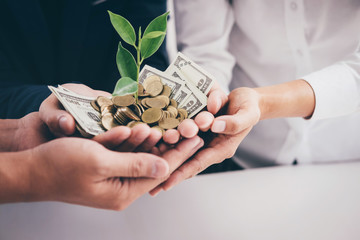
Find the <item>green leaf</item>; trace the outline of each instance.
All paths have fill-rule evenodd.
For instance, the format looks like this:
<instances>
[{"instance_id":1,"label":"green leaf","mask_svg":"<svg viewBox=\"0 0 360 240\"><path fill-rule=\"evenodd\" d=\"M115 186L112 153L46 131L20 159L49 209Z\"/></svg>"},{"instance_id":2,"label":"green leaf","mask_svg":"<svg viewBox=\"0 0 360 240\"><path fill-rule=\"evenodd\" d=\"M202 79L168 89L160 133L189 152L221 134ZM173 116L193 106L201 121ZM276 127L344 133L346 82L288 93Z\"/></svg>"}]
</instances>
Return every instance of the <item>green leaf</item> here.
<instances>
[{"instance_id":1,"label":"green leaf","mask_svg":"<svg viewBox=\"0 0 360 240\"><path fill-rule=\"evenodd\" d=\"M132 94L138 91L138 86L137 82L132 79L128 77L122 77L116 84L114 91L112 95L115 96L122 96L130 94Z\"/></svg>"},{"instance_id":2,"label":"green leaf","mask_svg":"<svg viewBox=\"0 0 360 240\"><path fill-rule=\"evenodd\" d=\"M155 53L158 50L162 43L165 37L167 26L167 17L170 13L168 12L164 14L159 16L152 21L147 27L144 33L144 36L152 32L162 32L165 34L154 38L143 38L142 40L140 49L142 58L144 59L149 57Z\"/></svg>"},{"instance_id":3,"label":"green leaf","mask_svg":"<svg viewBox=\"0 0 360 240\"><path fill-rule=\"evenodd\" d=\"M157 31L152 31L154 32L150 32L143 36L143 39L149 39L156 38L167 34L165 32Z\"/></svg>"},{"instance_id":4,"label":"green leaf","mask_svg":"<svg viewBox=\"0 0 360 240\"><path fill-rule=\"evenodd\" d=\"M134 58L132 54L126 49L122 46L121 42L119 42L118 49L116 57L116 61L118 69L120 73L121 77L129 77L132 79L136 79L137 77L137 66Z\"/></svg>"},{"instance_id":5,"label":"green leaf","mask_svg":"<svg viewBox=\"0 0 360 240\"><path fill-rule=\"evenodd\" d=\"M135 46L136 38L135 31L130 22L123 17L117 14L115 14L110 11L108 11L110 18L112 24L115 29L123 40L127 43L131 45Z\"/></svg>"}]
</instances>

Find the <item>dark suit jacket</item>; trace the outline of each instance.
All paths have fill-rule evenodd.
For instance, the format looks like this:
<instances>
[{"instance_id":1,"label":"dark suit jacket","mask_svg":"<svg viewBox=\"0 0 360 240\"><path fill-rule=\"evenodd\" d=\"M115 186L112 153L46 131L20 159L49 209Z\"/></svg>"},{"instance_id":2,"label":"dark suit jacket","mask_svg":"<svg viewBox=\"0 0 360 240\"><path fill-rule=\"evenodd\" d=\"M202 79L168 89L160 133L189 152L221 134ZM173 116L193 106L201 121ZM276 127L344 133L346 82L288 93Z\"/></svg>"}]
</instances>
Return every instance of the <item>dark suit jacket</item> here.
<instances>
[{"instance_id":1,"label":"dark suit jacket","mask_svg":"<svg viewBox=\"0 0 360 240\"><path fill-rule=\"evenodd\" d=\"M42 101L50 94L46 86L72 82L81 82L93 88L112 92L116 82L120 78L115 61L117 46L120 39L110 22L107 10L120 14L129 20L133 24L136 33L141 25L143 30L152 19L166 12L166 0L63 0L64 6L60 28L60 37L57 45L55 46L38 0L0 0L0 118L19 118L33 111L37 111ZM168 61L165 45L164 43L157 53L150 58L146 63L162 70L166 68Z\"/></svg>"}]
</instances>

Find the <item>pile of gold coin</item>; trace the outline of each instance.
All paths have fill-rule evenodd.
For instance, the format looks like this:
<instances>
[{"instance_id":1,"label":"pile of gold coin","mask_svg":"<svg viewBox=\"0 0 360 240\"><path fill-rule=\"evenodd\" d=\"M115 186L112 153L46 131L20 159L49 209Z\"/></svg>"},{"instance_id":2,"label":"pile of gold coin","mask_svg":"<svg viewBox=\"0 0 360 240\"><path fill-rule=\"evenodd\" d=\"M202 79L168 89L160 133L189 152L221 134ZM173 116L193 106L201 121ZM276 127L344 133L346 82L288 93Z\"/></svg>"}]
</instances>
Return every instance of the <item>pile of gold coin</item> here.
<instances>
[{"instance_id":1,"label":"pile of gold coin","mask_svg":"<svg viewBox=\"0 0 360 240\"><path fill-rule=\"evenodd\" d=\"M110 98L100 96L91 102L92 107L101 114L101 125L107 130L120 125L124 125L129 127L133 127L138 124L145 123L154 128L159 130L164 134L165 130L176 128L182 121L188 117L188 113L185 109L177 108L178 104L175 100L170 98L171 92L171 87L162 84L160 77L153 75L144 80L143 85L139 84L138 89L138 103L133 95L117 96Z\"/></svg>"}]
</instances>

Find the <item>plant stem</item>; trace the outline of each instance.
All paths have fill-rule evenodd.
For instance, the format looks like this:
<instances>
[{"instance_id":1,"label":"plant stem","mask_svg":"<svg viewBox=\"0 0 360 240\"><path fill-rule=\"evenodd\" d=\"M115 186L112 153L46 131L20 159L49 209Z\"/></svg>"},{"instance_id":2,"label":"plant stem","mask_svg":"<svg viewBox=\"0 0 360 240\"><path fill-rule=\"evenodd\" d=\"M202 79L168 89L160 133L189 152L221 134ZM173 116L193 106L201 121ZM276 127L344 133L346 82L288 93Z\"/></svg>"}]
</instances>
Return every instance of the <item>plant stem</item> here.
<instances>
[{"instance_id":1,"label":"plant stem","mask_svg":"<svg viewBox=\"0 0 360 240\"><path fill-rule=\"evenodd\" d=\"M136 48L137 54L137 73L136 80L138 85L139 83L139 75L140 69L142 62L140 54L141 52L140 53L141 45L141 39L142 41L141 36L139 32L139 36L138 45ZM135 98L137 105L138 103L138 90L135 94Z\"/></svg>"}]
</instances>

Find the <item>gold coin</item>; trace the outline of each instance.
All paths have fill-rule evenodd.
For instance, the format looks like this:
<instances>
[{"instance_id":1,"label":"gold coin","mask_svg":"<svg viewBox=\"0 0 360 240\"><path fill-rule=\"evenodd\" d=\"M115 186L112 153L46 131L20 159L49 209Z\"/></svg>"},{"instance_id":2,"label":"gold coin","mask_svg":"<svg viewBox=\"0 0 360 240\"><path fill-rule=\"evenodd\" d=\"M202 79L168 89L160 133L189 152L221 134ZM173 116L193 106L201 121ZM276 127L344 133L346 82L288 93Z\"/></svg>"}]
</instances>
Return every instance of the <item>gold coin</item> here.
<instances>
[{"instance_id":1,"label":"gold coin","mask_svg":"<svg viewBox=\"0 0 360 240\"><path fill-rule=\"evenodd\" d=\"M181 123L185 118L185 117L183 113L184 112L180 112L179 110L178 115L179 117L178 118L180 121Z\"/></svg>"},{"instance_id":2,"label":"gold coin","mask_svg":"<svg viewBox=\"0 0 360 240\"><path fill-rule=\"evenodd\" d=\"M150 76L144 80L143 85L143 86L145 90L146 91L148 87L148 84L150 84L154 82L160 82L161 84L161 78L159 76L155 75L152 75Z\"/></svg>"},{"instance_id":3,"label":"gold coin","mask_svg":"<svg viewBox=\"0 0 360 240\"><path fill-rule=\"evenodd\" d=\"M160 96L156 96L155 99L160 99L165 102L166 106L168 106L170 102L170 101L169 97L162 95L158 95Z\"/></svg>"},{"instance_id":4,"label":"gold coin","mask_svg":"<svg viewBox=\"0 0 360 240\"><path fill-rule=\"evenodd\" d=\"M141 117L141 116L144 111L143 107L139 104L134 104L128 107L139 117Z\"/></svg>"},{"instance_id":5,"label":"gold coin","mask_svg":"<svg viewBox=\"0 0 360 240\"><path fill-rule=\"evenodd\" d=\"M161 127L157 125L155 126L152 127L152 128L157 130L161 132L162 136L163 135L165 134L165 130Z\"/></svg>"},{"instance_id":6,"label":"gold coin","mask_svg":"<svg viewBox=\"0 0 360 240\"><path fill-rule=\"evenodd\" d=\"M170 99L170 105L176 108L178 107L178 102L177 104L176 100L172 99Z\"/></svg>"},{"instance_id":7,"label":"gold coin","mask_svg":"<svg viewBox=\"0 0 360 240\"><path fill-rule=\"evenodd\" d=\"M111 99L108 98L103 96L98 96L100 97L97 97L96 101L97 103L100 107L108 105L112 105L113 104L111 100Z\"/></svg>"},{"instance_id":8,"label":"gold coin","mask_svg":"<svg viewBox=\"0 0 360 240\"><path fill-rule=\"evenodd\" d=\"M96 100L92 100L90 103L91 105L96 111L101 112L99 105L98 105Z\"/></svg>"},{"instance_id":9,"label":"gold coin","mask_svg":"<svg viewBox=\"0 0 360 240\"><path fill-rule=\"evenodd\" d=\"M122 110L117 109L119 110L114 114L114 119L119 123L122 125L126 125L128 121L127 119L121 111Z\"/></svg>"},{"instance_id":10,"label":"gold coin","mask_svg":"<svg viewBox=\"0 0 360 240\"><path fill-rule=\"evenodd\" d=\"M135 103L135 97L134 99L133 95L126 95L124 96L116 96L112 98L112 102L113 102L115 106L120 107L126 107L131 105Z\"/></svg>"},{"instance_id":11,"label":"gold coin","mask_svg":"<svg viewBox=\"0 0 360 240\"><path fill-rule=\"evenodd\" d=\"M148 93L144 91L144 88L142 84L139 84L138 87L138 97L146 97L150 95Z\"/></svg>"},{"instance_id":12,"label":"gold coin","mask_svg":"<svg viewBox=\"0 0 360 240\"><path fill-rule=\"evenodd\" d=\"M180 111L186 119L187 117L188 119L188 114L187 110L186 110L182 108L178 109L177 109L180 115Z\"/></svg>"},{"instance_id":13,"label":"gold coin","mask_svg":"<svg viewBox=\"0 0 360 240\"><path fill-rule=\"evenodd\" d=\"M132 121L128 123L127 126L128 127L132 128L137 125L141 124L145 124L139 121Z\"/></svg>"},{"instance_id":14,"label":"gold coin","mask_svg":"<svg viewBox=\"0 0 360 240\"><path fill-rule=\"evenodd\" d=\"M141 100L141 105L146 108L150 108L147 104L147 99L148 99L150 98L145 98Z\"/></svg>"},{"instance_id":15,"label":"gold coin","mask_svg":"<svg viewBox=\"0 0 360 240\"><path fill-rule=\"evenodd\" d=\"M159 95L163 90L164 86L161 81L160 77L156 76L157 75L152 75L144 81L144 86L146 93L151 94L149 95L153 97Z\"/></svg>"},{"instance_id":16,"label":"gold coin","mask_svg":"<svg viewBox=\"0 0 360 240\"><path fill-rule=\"evenodd\" d=\"M171 117L176 118L178 116L178 112L177 108L176 108L172 106L168 106L167 111L169 111L171 116Z\"/></svg>"},{"instance_id":17,"label":"gold coin","mask_svg":"<svg viewBox=\"0 0 360 240\"><path fill-rule=\"evenodd\" d=\"M101 109L101 114L102 116L108 113L109 113L113 114L115 111L115 109L113 105L102 105L100 109Z\"/></svg>"},{"instance_id":18,"label":"gold coin","mask_svg":"<svg viewBox=\"0 0 360 240\"><path fill-rule=\"evenodd\" d=\"M161 93L161 95L168 97L171 95L171 91L173 90L169 87L170 86L164 85L163 90Z\"/></svg>"},{"instance_id":19,"label":"gold coin","mask_svg":"<svg viewBox=\"0 0 360 240\"><path fill-rule=\"evenodd\" d=\"M167 106L165 101L163 99L157 98L147 98L145 102L147 106L152 107L161 108L165 108Z\"/></svg>"},{"instance_id":20,"label":"gold coin","mask_svg":"<svg viewBox=\"0 0 360 240\"><path fill-rule=\"evenodd\" d=\"M129 119L137 121L140 121L140 119L131 109L127 107L123 107L122 112L123 110L124 115Z\"/></svg>"},{"instance_id":21,"label":"gold coin","mask_svg":"<svg viewBox=\"0 0 360 240\"><path fill-rule=\"evenodd\" d=\"M109 130L119 125L114 121L114 118L111 113L108 113L104 115L101 120L102 126L107 130Z\"/></svg>"},{"instance_id":22,"label":"gold coin","mask_svg":"<svg viewBox=\"0 0 360 240\"><path fill-rule=\"evenodd\" d=\"M165 118L160 121L159 122L159 126L165 129L171 129L176 128L179 124L180 123L179 119L173 118Z\"/></svg>"},{"instance_id":23,"label":"gold coin","mask_svg":"<svg viewBox=\"0 0 360 240\"><path fill-rule=\"evenodd\" d=\"M161 119L162 115L162 110L159 108L152 108L148 109L143 113L141 117L142 121L146 123L151 124L158 122Z\"/></svg>"},{"instance_id":24,"label":"gold coin","mask_svg":"<svg viewBox=\"0 0 360 240\"><path fill-rule=\"evenodd\" d=\"M161 120L167 118L171 117L170 116L170 115L169 111L165 111L167 110L163 111L163 115L161 119Z\"/></svg>"}]
</instances>

